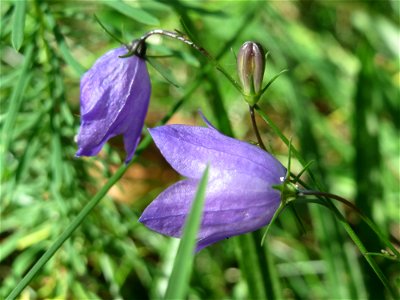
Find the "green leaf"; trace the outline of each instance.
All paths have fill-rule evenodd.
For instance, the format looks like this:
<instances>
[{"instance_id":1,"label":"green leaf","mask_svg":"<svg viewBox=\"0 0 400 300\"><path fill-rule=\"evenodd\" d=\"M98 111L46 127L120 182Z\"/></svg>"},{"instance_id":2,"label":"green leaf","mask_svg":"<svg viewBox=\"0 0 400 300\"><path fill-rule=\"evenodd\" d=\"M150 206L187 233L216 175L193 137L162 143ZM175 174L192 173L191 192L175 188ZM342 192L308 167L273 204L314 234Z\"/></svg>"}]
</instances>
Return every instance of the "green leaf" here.
<instances>
[{"instance_id":1,"label":"green leaf","mask_svg":"<svg viewBox=\"0 0 400 300\"><path fill-rule=\"evenodd\" d=\"M60 51L66 63L74 70L76 74L80 76L84 74L86 70L73 56L70 51L66 43L64 38L60 35L56 35L56 39L60 49Z\"/></svg>"},{"instance_id":2,"label":"green leaf","mask_svg":"<svg viewBox=\"0 0 400 300\"><path fill-rule=\"evenodd\" d=\"M143 10L129 5L121 1L117 1L104 0L100 1L105 5L127 16L128 17L133 19L143 24L150 25L159 25L159 21L157 18Z\"/></svg>"},{"instance_id":3,"label":"green leaf","mask_svg":"<svg viewBox=\"0 0 400 300\"><path fill-rule=\"evenodd\" d=\"M25 19L26 11L26 0L16 0L14 6L15 4L15 8L13 16L13 22L11 40L13 47L18 51L21 47L23 42L24 36Z\"/></svg>"},{"instance_id":4,"label":"green leaf","mask_svg":"<svg viewBox=\"0 0 400 300\"><path fill-rule=\"evenodd\" d=\"M282 211L284 210L285 206L282 202L281 202L277 210L274 214L271 220L268 225L267 225L264 233L261 240L261 246L263 246L266 237L272 224L275 223L276 220Z\"/></svg>"},{"instance_id":5,"label":"green leaf","mask_svg":"<svg viewBox=\"0 0 400 300\"><path fill-rule=\"evenodd\" d=\"M82 74L86 72L86 70L74 57L70 50L62 33L61 32L61 28L58 26L56 21L53 15L47 12L46 15L47 20L49 25L49 29L53 32L54 36L59 47L60 52L65 61L75 72L78 76L84 75Z\"/></svg>"},{"instance_id":6,"label":"green leaf","mask_svg":"<svg viewBox=\"0 0 400 300\"><path fill-rule=\"evenodd\" d=\"M33 75L29 72L29 68L31 64L31 59L33 51L33 47L29 46L25 52L25 56L23 66L22 65L20 76L12 92L7 113L1 133L0 156L0 165L5 166L6 153L8 152L9 148L12 138L16 119L21 105L25 90L32 76ZM3 170L0 172L1 176L2 176L6 169L3 166Z\"/></svg>"},{"instance_id":7,"label":"green leaf","mask_svg":"<svg viewBox=\"0 0 400 300\"><path fill-rule=\"evenodd\" d=\"M169 279L168 285L164 299L184 299L189 281L194 257L194 253L196 242L197 233L199 229L200 225L207 183L208 179L209 167L207 166L200 181L191 210L186 220L181 242L180 242L173 268L171 275Z\"/></svg>"},{"instance_id":8,"label":"green leaf","mask_svg":"<svg viewBox=\"0 0 400 300\"><path fill-rule=\"evenodd\" d=\"M240 269L244 279L246 281L248 288L248 299L276 299L273 297L269 297L273 292L269 283L270 278L266 277L268 269L266 269L267 265L262 248L258 246L259 236L258 238L257 232L254 232L238 236L235 240L237 242L236 247Z\"/></svg>"}]
</instances>

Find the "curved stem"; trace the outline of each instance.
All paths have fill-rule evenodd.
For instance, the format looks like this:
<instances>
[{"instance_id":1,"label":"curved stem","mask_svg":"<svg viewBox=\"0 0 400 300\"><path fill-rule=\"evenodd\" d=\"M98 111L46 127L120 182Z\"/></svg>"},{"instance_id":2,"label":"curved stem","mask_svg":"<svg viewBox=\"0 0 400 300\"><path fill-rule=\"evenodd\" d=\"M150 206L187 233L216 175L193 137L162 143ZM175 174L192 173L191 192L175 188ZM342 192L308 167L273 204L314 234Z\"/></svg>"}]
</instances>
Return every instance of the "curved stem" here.
<instances>
[{"instance_id":1,"label":"curved stem","mask_svg":"<svg viewBox=\"0 0 400 300\"><path fill-rule=\"evenodd\" d=\"M212 59L211 55L207 52L204 48L197 45L192 41L188 39L182 35L178 33L170 31L160 29L156 29L148 32L139 39L139 40L143 42L148 38L153 35L161 35L168 36L168 37L176 39L192 47L208 58Z\"/></svg>"},{"instance_id":2,"label":"curved stem","mask_svg":"<svg viewBox=\"0 0 400 300\"><path fill-rule=\"evenodd\" d=\"M252 123L253 128L257 138L258 143L260 147L261 148L266 151L267 151L265 146L260 135L256 122L255 117L254 110L254 106L249 105L249 109Z\"/></svg>"},{"instance_id":3,"label":"curved stem","mask_svg":"<svg viewBox=\"0 0 400 300\"><path fill-rule=\"evenodd\" d=\"M321 196L336 200L348 206L361 215L363 214L354 204L344 198L337 195L325 192L308 190L299 190L299 196L312 195L317 196Z\"/></svg>"},{"instance_id":4,"label":"curved stem","mask_svg":"<svg viewBox=\"0 0 400 300\"><path fill-rule=\"evenodd\" d=\"M396 291L391 288L386 278L374 260L368 255L365 247L352 228L347 222L342 215L338 209L333 204L328 198L322 198L327 201L319 201L318 204L323 205L331 209L332 212L336 215L346 231L349 236L353 241L360 251L368 263L374 271L385 286L393 296L395 299ZM280 138L286 145L289 145L289 141L272 120L255 104L255 109L266 122ZM292 151L303 166L306 166L306 162L295 147L293 147ZM379 235L384 242L394 253L398 253L398 252L389 241L386 240L383 235ZM320 185L311 172L309 172L309 176L316 186L319 187ZM375 232L379 232L368 218L364 219L371 227ZM299 181L303 186L307 188L307 185L299 179ZM323 197L322 195L316 196L319 197Z\"/></svg>"},{"instance_id":5,"label":"curved stem","mask_svg":"<svg viewBox=\"0 0 400 300\"><path fill-rule=\"evenodd\" d=\"M399 260L400 258L400 254L394 246L389 242L386 239L383 235L379 230L375 224L352 203L346 199L337 195L325 192L316 191L308 190L300 190L298 195L301 196L312 195L325 197L336 200L344 204L354 210L361 218L377 235L381 240L393 253Z\"/></svg>"},{"instance_id":6,"label":"curved stem","mask_svg":"<svg viewBox=\"0 0 400 300\"><path fill-rule=\"evenodd\" d=\"M227 78L240 93L242 93L242 89L240 85L233 78L219 63L209 52L202 47L197 45L192 41L184 36L176 32L169 31L160 29L156 29L148 32L139 39L139 42L144 42L148 38L153 35L163 35L172 38L176 39L190 46L201 53L204 56ZM128 47L129 51L135 50Z\"/></svg>"},{"instance_id":7,"label":"curved stem","mask_svg":"<svg viewBox=\"0 0 400 300\"><path fill-rule=\"evenodd\" d=\"M393 289L385 275L377 264L373 259L362 242L341 213L331 202L316 201L316 199L306 199L309 201L327 207L338 219L342 224L344 228L357 247L360 251L363 256L369 264L373 270L392 297L394 299L398 299L398 293L396 289Z\"/></svg>"}]
</instances>

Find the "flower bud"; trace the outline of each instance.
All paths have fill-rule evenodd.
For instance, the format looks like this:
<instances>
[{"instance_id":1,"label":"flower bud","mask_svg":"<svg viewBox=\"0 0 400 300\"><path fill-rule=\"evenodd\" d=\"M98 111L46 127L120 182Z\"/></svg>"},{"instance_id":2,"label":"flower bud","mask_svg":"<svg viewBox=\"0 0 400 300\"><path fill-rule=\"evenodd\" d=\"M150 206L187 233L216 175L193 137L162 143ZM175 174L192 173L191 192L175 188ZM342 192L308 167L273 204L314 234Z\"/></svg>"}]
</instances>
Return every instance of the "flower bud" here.
<instances>
[{"instance_id":1,"label":"flower bud","mask_svg":"<svg viewBox=\"0 0 400 300\"><path fill-rule=\"evenodd\" d=\"M243 44L239 51L237 59L237 64L239 77L241 82L245 99L249 104L254 105L257 101L260 95L260 92L262 88L263 77L265 68L265 54L263 48L260 44L254 42L248 41Z\"/></svg>"}]
</instances>

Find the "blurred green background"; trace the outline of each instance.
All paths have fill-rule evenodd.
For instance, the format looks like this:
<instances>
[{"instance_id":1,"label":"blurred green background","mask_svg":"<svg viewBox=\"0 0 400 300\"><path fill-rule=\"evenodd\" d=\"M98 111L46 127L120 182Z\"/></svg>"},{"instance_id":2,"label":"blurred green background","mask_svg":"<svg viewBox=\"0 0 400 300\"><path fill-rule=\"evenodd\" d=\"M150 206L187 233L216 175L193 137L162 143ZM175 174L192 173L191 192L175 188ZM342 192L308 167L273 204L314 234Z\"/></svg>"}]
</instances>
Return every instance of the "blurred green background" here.
<instances>
[{"instance_id":1,"label":"blurred green background","mask_svg":"<svg viewBox=\"0 0 400 300\"><path fill-rule=\"evenodd\" d=\"M76 144L74 139L79 126L79 78L104 52L119 46L94 19L95 14L108 30L128 43L153 29L183 30L181 22L185 23L199 44L208 50L236 78L235 55L243 42L250 40L259 42L270 52L265 73L265 83L283 69L289 69L270 88L260 102L261 109L268 114L307 160L316 160L311 169L325 190L348 198L379 226L381 231L400 248L400 150L399 142L400 110L399 23L400 5L398 1L164 1L1 1L1 116L1 173L0 298L8 295L22 277L124 161L122 139L115 138L95 158L75 158ZM142 211L160 192L179 178L163 159L155 147L150 145L22 294L23 299L156 299L164 295L178 241L152 232L136 221ZM342 227L327 209L302 204L295 206L305 228L300 226L291 210L286 210L272 227L266 242L268 251L266 268L275 276L271 281L277 295L286 299L388 299L387 292ZM169 122L203 125L197 112L200 108L214 125L238 138L251 142L255 141L246 104L233 86L198 53L178 41L158 36L149 38L148 56L168 55L168 58L153 58L180 87L174 87L149 65L153 93L145 126L152 127L183 98L184 104ZM203 250L196 256L188 295L189 299L249 299L251 294L238 262L238 238L231 238ZM385 250L373 232L350 210L343 208L342 212L370 252ZM286 166L288 150L260 117L258 121L263 139ZM396 289L400 286L400 266L394 261L376 255L375 260ZM301 170L301 166L294 161L296 173Z\"/></svg>"}]
</instances>

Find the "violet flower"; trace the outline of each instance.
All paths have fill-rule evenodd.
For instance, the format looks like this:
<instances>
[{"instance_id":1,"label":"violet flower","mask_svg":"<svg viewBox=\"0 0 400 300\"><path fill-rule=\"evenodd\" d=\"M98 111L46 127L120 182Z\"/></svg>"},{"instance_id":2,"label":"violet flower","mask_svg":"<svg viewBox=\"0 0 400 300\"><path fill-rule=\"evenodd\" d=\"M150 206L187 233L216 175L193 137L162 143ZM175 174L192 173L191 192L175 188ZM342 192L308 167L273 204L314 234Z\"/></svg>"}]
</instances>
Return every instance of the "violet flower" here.
<instances>
[{"instance_id":1,"label":"violet flower","mask_svg":"<svg viewBox=\"0 0 400 300\"><path fill-rule=\"evenodd\" d=\"M119 57L127 53L126 48L122 47L108 52L98 59L89 71L85 73L81 80L81 96L80 100L81 110L81 126L77 137L78 149L76 156L92 156L97 155L105 143L111 138L122 134L127 155L124 162L129 162L132 158L140 138L150 98L151 86L145 60L139 56Z\"/></svg>"},{"instance_id":2,"label":"violet flower","mask_svg":"<svg viewBox=\"0 0 400 300\"><path fill-rule=\"evenodd\" d=\"M262 227L269 223L280 204L281 193L271 186L282 183L287 170L270 154L253 145L223 135L209 124L209 128L183 125L170 125L149 129L151 136L163 155L175 170L187 178L171 186L161 193L145 210L139 220L150 229L168 236L177 237L181 236L185 220L195 195L198 184L207 164L210 164L209 178L201 226L198 235L196 251L225 238L253 231Z\"/></svg>"}]
</instances>

